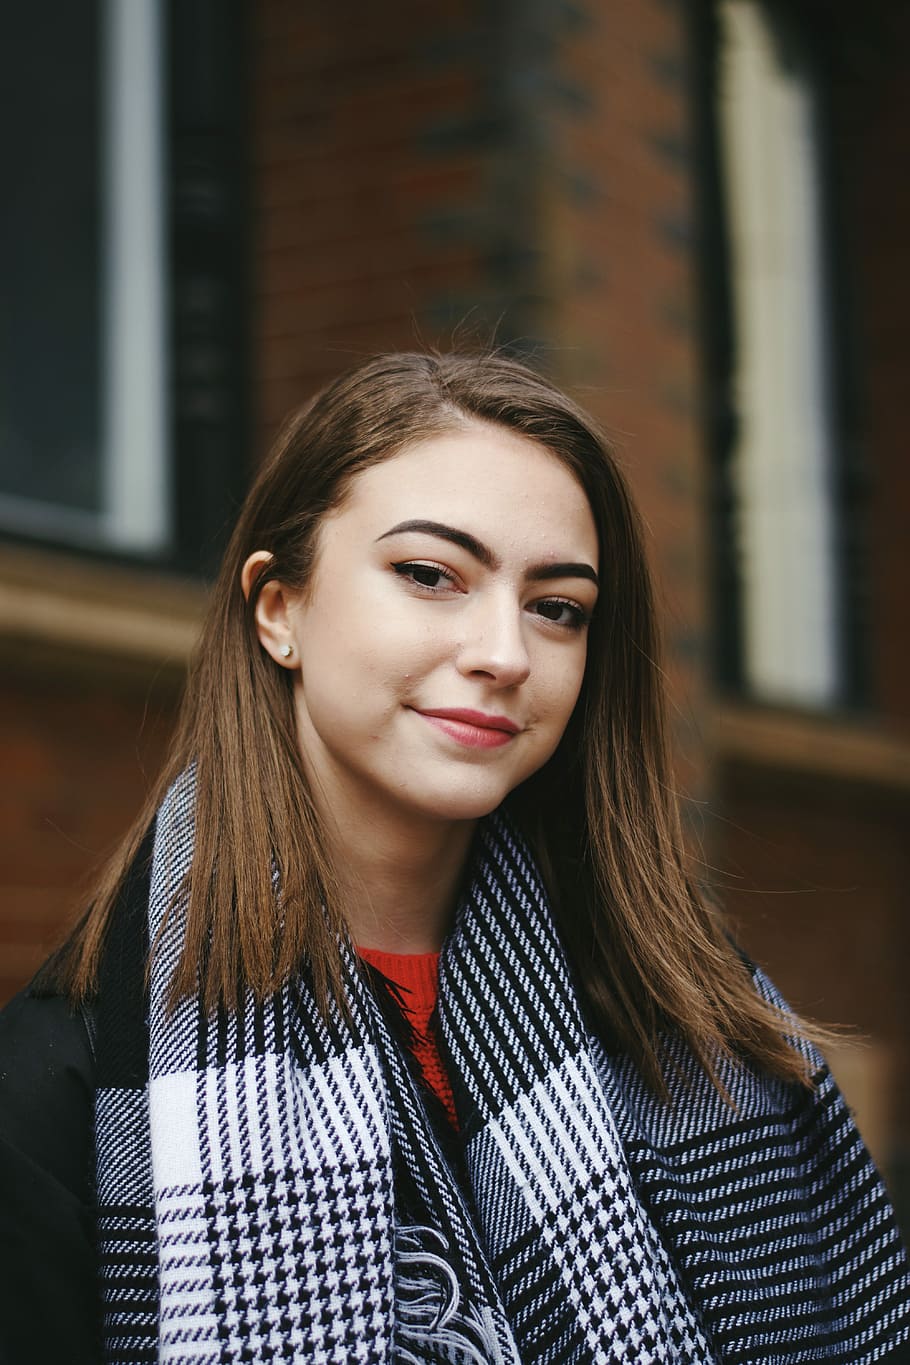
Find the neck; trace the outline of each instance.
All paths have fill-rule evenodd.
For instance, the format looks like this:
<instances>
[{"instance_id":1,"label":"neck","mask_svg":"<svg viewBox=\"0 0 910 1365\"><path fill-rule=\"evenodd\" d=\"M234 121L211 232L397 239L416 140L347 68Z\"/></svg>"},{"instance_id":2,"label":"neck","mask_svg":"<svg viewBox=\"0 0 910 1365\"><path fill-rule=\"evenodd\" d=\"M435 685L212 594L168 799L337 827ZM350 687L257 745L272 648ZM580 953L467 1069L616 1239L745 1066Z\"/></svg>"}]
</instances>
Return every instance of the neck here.
<instances>
[{"instance_id":1,"label":"neck","mask_svg":"<svg viewBox=\"0 0 910 1365\"><path fill-rule=\"evenodd\" d=\"M476 822L430 824L419 829L413 827L377 829L370 825L347 826L337 839L336 862L348 925L357 946L398 953L438 952L451 924L460 881Z\"/></svg>"}]
</instances>

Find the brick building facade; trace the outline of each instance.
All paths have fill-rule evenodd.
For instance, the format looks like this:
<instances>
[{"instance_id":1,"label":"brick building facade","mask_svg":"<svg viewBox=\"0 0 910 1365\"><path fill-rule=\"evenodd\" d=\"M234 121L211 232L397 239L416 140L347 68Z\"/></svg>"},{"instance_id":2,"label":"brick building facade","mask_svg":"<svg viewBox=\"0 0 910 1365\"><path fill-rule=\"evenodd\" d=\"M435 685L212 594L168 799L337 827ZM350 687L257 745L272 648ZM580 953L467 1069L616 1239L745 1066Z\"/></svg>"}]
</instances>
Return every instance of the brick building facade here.
<instances>
[{"instance_id":1,"label":"brick building facade","mask_svg":"<svg viewBox=\"0 0 910 1365\"><path fill-rule=\"evenodd\" d=\"M910 494L899 403L910 334L905 253L910 199L895 169L906 159L910 23L890 5L830 6L816 55L825 80L827 220L834 227L838 288L839 438L848 455L839 487L853 685L831 706L769 704L724 665L722 570L738 532L720 486L730 382L729 297L716 283L725 269L715 86L722 4L651 0L480 6L464 2L343 7L287 0L229 4L216 21L201 0L172 6L162 59L169 92L170 429L181 523L168 551L144 556L10 527L0 546L0 723L6 767L0 859L0 993L17 990L60 932L87 877L130 818L163 751L204 596L203 584L231 505L286 412L330 376L371 351L493 336L544 367L579 397L613 435L645 516L663 613L680 776L710 878L731 909L742 941L807 1012L856 1026L870 1039L862 1054L847 1046L837 1065L874 1148L902 1198L910 1149L910 1020L903 980L908 948L906 815L910 793L910 657L902 613ZM795 17L816 34L814 6L793 3Z\"/></svg>"}]
</instances>

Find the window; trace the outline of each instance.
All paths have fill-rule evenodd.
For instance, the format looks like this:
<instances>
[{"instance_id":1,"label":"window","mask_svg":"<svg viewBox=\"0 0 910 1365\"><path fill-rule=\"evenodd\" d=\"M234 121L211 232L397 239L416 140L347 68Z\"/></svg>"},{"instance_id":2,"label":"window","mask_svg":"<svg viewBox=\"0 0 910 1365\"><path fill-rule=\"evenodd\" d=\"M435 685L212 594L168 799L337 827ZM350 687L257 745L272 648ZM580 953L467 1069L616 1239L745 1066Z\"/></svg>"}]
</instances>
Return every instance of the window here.
<instances>
[{"instance_id":1,"label":"window","mask_svg":"<svg viewBox=\"0 0 910 1365\"><path fill-rule=\"evenodd\" d=\"M0 239L0 530L14 537L195 570L214 557L244 465L242 278L239 157L245 113L238 59L241 43L238 3L216 10L204 0L69 0L63 7L17 6L7 13L0 56L0 164L6 189Z\"/></svg>"},{"instance_id":2,"label":"window","mask_svg":"<svg viewBox=\"0 0 910 1365\"><path fill-rule=\"evenodd\" d=\"M826 209L824 104L821 77L809 33L786 7L755 0L720 0L715 9L713 91L718 210L724 250L706 263L707 271L727 269L723 289L711 286L725 311L725 353L711 378L727 392L714 404L728 415L718 443L721 485L722 599L725 603L724 681L761 702L828 708L852 699L848 662L851 615L842 549L846 519L834 378L838 360Z\"/></svg>"}]
</instances>

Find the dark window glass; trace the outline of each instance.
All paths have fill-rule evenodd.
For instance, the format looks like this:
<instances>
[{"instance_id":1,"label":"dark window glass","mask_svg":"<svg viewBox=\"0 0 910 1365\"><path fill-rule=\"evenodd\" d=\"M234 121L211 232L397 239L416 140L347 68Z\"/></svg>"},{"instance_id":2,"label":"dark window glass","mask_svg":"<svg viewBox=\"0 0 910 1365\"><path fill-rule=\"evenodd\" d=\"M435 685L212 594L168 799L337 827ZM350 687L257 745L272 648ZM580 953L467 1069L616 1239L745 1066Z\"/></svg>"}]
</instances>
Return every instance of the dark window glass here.
<instances>
[{"instance_id":1,"label":"dark window glass","mask_svg":"<svg viewBox=\"0 0 910 1365\"><path fill-rule=\"evenodd\" d=\"M0 159L4 188L0 234L0 494L48 502L91 514L100 506L100 412L99 239L100 193L99 97L100 6L97 0L68 0L64 5L26 4L5 6L0 59Z\"/></svg>"}]
</instances>

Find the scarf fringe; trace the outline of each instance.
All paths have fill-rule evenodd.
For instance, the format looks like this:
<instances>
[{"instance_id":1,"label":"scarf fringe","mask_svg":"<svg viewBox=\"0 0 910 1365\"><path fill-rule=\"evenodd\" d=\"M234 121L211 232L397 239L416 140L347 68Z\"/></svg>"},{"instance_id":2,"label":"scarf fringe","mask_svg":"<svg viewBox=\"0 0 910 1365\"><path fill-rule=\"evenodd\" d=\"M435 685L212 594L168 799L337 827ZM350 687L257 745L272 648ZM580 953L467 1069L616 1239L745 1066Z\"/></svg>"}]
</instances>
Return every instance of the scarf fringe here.
<instances>
[{"instance_id":1,"label":"scarf fringe","mask_svg":"<svg viewBox=\"0 0 910 1365\"><path fill-rule=\"evenodd\" d=\"M457 1276L443 1256L431 1250L427 1243L438 1243L443 1254L448 1248L443 1234L428 1226L413 1225L397 1229L395 1239L395 1282L396 1326L393 1359L398 1365L425 1365L429 1362L444 1362L448 1365L488 1365L502 1358L495 1335L469 1306L464 1310Z\"/></svg>"}]
</instances>

